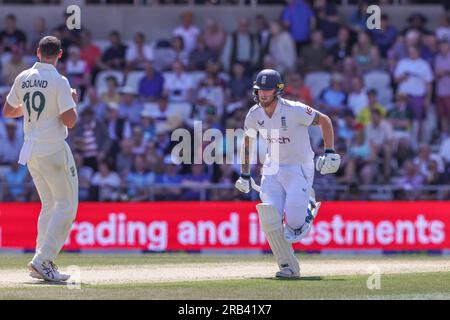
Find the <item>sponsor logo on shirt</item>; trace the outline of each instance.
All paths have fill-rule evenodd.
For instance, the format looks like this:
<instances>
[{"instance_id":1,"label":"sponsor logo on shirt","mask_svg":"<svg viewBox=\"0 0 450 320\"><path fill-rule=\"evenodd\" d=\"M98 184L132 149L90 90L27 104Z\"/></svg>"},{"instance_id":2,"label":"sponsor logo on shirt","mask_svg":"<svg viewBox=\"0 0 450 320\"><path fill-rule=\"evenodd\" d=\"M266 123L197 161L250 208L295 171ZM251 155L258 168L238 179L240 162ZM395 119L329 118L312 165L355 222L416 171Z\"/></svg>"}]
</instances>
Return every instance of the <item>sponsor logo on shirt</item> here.
<instances>
[{"instance_id":1,"label":"sponsor logo on shirt","mask_svg":"<svg viewBox=\"0 0 450 320\"><path fill-rule=\"evenodd\" d=\"M282 116L281 119L281 126L282 130L286 131L287 129L286 117L284 116Z\"/></svg>"},{"instance_id":2,"label":"sponsor logo on shirt","mask_svg":"<svg viewBox=\"0 0 450 320\"><path fill-rule=\"evenodd\" d=\"M282 144L286 144L291 142L289 138L287 137L281 137L279 138L266 138L266 142L269 144L276 144L274 143Z\"/></svg>"}]
</instances>

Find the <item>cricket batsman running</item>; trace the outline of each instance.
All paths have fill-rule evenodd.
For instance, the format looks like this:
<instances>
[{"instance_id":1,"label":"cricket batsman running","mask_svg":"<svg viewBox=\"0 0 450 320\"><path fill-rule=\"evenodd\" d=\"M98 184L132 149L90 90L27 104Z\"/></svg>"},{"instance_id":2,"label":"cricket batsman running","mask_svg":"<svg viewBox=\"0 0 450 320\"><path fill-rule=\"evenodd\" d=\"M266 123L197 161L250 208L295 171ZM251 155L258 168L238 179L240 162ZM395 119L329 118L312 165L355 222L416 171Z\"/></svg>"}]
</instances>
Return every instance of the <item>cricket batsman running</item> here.
<instances>
[{"instance_id":1,"label":"cricket batsman running","mask_svg":"<svg viewBox=\"0 0 450 320\"><path fill-rule=\"evenodd\" d=\"M298 242L309 234L311 226L320 206L320 202L315 201L314 192L312 188L314 175L314 154L311 148L308 126L319 125L322 130L325 150L324 155L319 157L315 167L322 174L334 173L339 169L340 157L334 150L334 135L332 123L329 117L300 102L287 100L280 97L284 86L280 75L276 70L265 69L258 74L254 83L253 90L254 99L256 103L249 111L245 119L243 144L241 150L241 177L236 181L235 186L241 192L248 193L255 184L250 175L250 155L256 141L256 132L267 142L267 151L262 170L260 197L263 203L256 205L261 226L265 234L280 269L275 276L279 278L298 278L300 274L299 263L294 254L292 243Z\"/></svg>"},{"instance_id":2,"label":"cricket batsman running","mask_svg":"<svg viewBox=\"0 0 450 320\"><path fill-rule=\"evenodd\" d=\"M42 204L38 222L38 231L36 253L32 260L28 265L32 277L49 281L67 281L70 276L59 272L54 262L63 245L67 238L76 215L78 204L78 179L74 160L70 148L65 141L68 133L67 128L73 128L77 119L76 104L77 98L76 91L71 88L67 79L58 73L55 66L62 53L60 40L52 36L47 36L40 40L37 55L40 62L35 63L33 67L22 72L16 78L4 106L3 113L4 118L18 118L24 116L24 141L19 158L19 163L27 166L32 177Z\"/></svg>"}]
</instances>

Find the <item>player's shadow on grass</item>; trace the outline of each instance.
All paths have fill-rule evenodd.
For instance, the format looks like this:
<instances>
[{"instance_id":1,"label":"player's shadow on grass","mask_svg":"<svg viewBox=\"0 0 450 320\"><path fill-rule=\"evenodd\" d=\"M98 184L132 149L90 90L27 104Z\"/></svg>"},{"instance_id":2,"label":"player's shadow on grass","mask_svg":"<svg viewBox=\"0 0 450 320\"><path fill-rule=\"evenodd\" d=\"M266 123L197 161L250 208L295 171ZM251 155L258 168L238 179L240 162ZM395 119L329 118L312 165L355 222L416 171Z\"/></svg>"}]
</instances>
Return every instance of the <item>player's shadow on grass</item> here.
<instances>
[{"instance_id":1,"label":"player's shadow on grass","mask_svg":"<svg viewBox=\"0 0 450 320\"><path fill-rule=\"evenodd\" d=\"M48 281L36 280L34 281L30 281L24 282L24 284L31 285L35 285L52 286L69 286L73 285L69 282L65 281L54 282ZM86 283L78 283L75 285L82 285L80 286L87 285L87 283Z\"/></svg>"},{"instance_id":2,"label":"player's shadow on grass","mask_svg":"<svg viewBox=\"0 0 450 320\"><path fill-rule=\"evenodd\" d=\"M251 278L254 279L260 279L278 281L324 281L322 280L329 281L344 281L344 279L325 279L324 277L318 276L306 276L295 279L291 279L285 278L287 279L273 277L257 278Z\"/></svg>"}]
</instances>

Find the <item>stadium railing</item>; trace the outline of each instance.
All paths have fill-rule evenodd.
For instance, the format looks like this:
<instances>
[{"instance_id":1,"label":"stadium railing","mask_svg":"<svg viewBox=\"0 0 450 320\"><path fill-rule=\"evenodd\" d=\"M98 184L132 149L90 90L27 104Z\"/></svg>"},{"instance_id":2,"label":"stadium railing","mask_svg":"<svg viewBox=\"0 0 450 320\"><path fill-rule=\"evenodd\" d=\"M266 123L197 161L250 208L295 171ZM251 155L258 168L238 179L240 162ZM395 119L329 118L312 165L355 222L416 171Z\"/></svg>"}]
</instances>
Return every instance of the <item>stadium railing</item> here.
<instances>
[{"instance_id":1,"label":"stadium railing","mask_svg":"<svg viewBox=\"0 0 450 320\"><path fill-rule=\"evenodd\" d=\"M317 197L322 200L369 200L373 201L410 200L450 200L450 185L427 185L409 190L405 186L387 185L359 185L356 190L353 186L339 184L337 185L326 185L314 187ZM147 201L158 201L158 191L169 189L180 189L183 191L193 191L198 192L198 196L197 201L209 201L211 191L233 191L235 187L231 184L216 183L195 185L196 184L168 184L154 183L146 186L148 193ZM111 188L113 197L108 201L132 201L125 196L128 190L133 187L138 188L141 186L133 185L123 185L117 188ZM29 183L17 185L8 185L9 188L22 187L28 190L35 190L33 185L30 181ZM0 202L6 201L5 196L5 182L0 182ZM258 200L259 196L255 191L251 191L245 200ZM181 196L176 200L183 200ZM400 193L402 198L397 198Z\"/></svg>"}]
</instances>

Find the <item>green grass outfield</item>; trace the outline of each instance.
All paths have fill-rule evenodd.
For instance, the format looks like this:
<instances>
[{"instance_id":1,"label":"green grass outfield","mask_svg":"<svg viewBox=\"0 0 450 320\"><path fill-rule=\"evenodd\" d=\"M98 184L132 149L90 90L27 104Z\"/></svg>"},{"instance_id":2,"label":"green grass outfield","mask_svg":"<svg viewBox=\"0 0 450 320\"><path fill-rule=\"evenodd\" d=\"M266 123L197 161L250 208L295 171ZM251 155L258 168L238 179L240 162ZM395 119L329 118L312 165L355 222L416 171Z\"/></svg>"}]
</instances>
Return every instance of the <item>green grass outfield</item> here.
<instances>
[{"instance_id":1,"label":"green grass outfield","mask_svg":"<svg viewBox=\"0 0 450 320\"><path fill-rule=\"evenodd\" d=\"M192 254L105 255L91 255L63 254L57 261L62 270L73 265L78 266L81 274L81 289L72 289L65 284L49 284L27 277L26 263L31 259L31 255L12 255L0 254L0 299L184 299L363 299L450 299L450 257L431 257L423 255L404 255L391 257L379 256L333 256L299 255L302 269L302 278L298 280L277 280L272 276L276 268L272 255L232 255L215 256ZM380 275L380 289L368 289L367 284L369 277L374 277L372 268L378 268ZM241 270L244 278L237 278Z\"/></svg>"}]
</instances>

